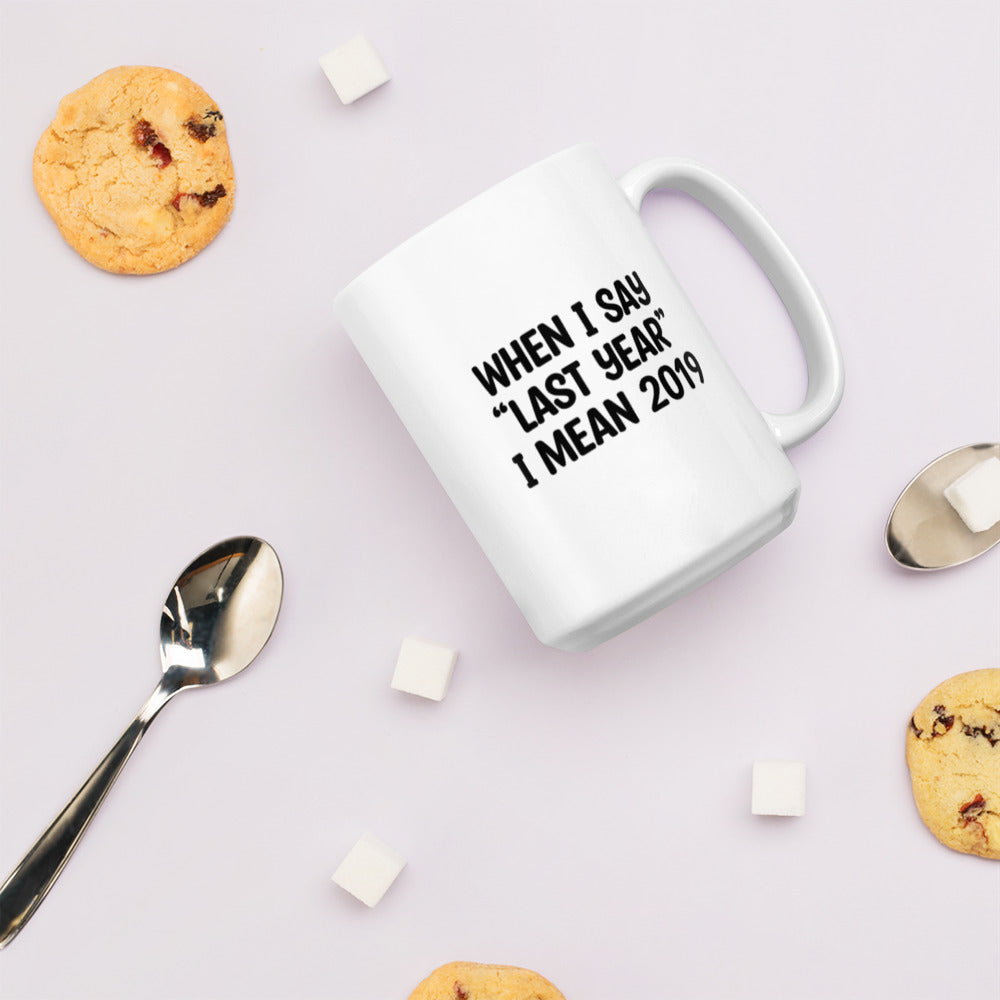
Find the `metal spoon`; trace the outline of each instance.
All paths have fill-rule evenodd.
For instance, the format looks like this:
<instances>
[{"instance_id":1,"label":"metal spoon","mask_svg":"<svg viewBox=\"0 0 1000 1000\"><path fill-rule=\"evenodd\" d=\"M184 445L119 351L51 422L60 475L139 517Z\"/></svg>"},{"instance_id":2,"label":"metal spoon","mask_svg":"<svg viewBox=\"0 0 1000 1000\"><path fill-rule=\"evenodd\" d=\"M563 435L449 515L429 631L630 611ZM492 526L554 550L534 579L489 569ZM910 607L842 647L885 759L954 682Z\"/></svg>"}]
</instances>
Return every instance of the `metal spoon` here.
<instances>
[{"instance_id":1,"label":"metal spoon","mask_svg":"<svg viewBox=\"0 0 1000 1000\"><path fill-rule=\"evenodd\" d=\"M944 496L944 490L960 476L981 462L993 456L1000 457L1000 444L986 443L957 448L941 456L923 469L907 486L896 501L886 528L886 543L890 553L897 562L910 569L933 570L961 564L981 554L1000 542L1000 523L985 531L971 532Z\"/></svg>"},{"instance_id":2,"label":"metal spoon","mask_svg":"<svg viewBox=\"0 0 1000 1000\"><path fill-rule=\"evenodd\" d=\"M35 912L62 870L107 793L157 713L179 690L222 682L240 672L254 660L271 635L281 605L283 578L277 555L267 543L255 537L237 537L221 542L204 552L183 571L163 605L160 628L160 649L163 677L130 726L85 783L0 887L0 949L8 944Z\"/></svg>"}]
</instances>

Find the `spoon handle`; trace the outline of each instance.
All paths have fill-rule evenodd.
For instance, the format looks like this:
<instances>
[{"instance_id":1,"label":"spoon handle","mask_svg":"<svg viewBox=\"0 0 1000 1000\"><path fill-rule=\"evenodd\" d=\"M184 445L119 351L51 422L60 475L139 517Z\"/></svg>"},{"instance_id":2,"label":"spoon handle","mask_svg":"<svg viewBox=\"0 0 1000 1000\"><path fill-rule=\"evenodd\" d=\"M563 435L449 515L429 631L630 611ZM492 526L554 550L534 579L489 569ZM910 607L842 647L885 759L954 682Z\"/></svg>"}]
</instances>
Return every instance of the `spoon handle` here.
<instances>
[{"instance_id":1,"label":"spoon handle","mask_svg":"<svg viewBox=\"0 0 1000 1000\"><path fill-rule=\"evenodd\" d=\"M17 934L38 908L66 864L111 787L142 737L156 713L170 696L158 689L88 779L28 852L0 888L0 948L5 947Z\"/></svg>"}]
</instances>

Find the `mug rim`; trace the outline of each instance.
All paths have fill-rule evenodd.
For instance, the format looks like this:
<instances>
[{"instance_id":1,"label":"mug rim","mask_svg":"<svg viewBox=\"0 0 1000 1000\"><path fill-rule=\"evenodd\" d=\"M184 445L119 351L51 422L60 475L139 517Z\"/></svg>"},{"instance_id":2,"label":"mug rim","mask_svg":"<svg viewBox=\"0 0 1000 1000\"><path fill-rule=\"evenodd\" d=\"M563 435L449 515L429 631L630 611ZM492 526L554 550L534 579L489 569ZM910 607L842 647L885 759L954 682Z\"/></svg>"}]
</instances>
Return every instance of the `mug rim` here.
<instances>
[{"instance_id":1,"label":"mug rim","mask_svg":"<svg viewBox=\"0 0 1000 1000\"><path fill-rule=\"evenodd\" d=\"M495 195L501 189L520 179L526 174L538 168L549 165L554 161L588 150L597 152L597 145L592 141L585 141L564 148L522 168L494 183L435 219L377 258L355 276L334 296L333 307L336 311L339 304L378 268L383 264L408 250L412 245L445 222L462 212L472 205Z\"/></svg>"}]
</instances>

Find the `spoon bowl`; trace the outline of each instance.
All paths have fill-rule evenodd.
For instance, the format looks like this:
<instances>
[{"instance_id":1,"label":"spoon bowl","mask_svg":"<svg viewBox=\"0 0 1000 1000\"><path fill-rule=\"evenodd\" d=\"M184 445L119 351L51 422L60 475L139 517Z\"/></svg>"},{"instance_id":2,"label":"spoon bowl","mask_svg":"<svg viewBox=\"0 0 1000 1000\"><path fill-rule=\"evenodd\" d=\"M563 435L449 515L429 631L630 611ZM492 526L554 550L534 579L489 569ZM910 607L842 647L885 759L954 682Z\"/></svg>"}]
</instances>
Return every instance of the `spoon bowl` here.
<instances>
[{"instance_id":1,"label":"spoon bowl","mask_svg":"<svg viewBox=\"0 0 1000 1000\"><path fill-rule=\"evenodd\" d=\"M183 571L164 603L160 626L160 656L164 675L173 671L183 676L183 686L217 683L235 676L255 659L271 635L280 607L282 588L282 572L276 553L266 542L256 538L243 537L224 541L205 551Z\"/></svg>"},{"instance_id":2,"label":"spoon bowl","mask_svg":"<svg viewBox=\"0 0 1000 1000\"><path fill-rule=\"evenodd\" d=\"M986 443L959 447L937 458L918 473L901 493L894 506L886 527L885 538L889 552L900 565L913 570L937 570L959 565L987 551L1000 541L1000 522L984 532L972 532L944 496L944 490L959 477L977 465L993 456L1000 458L1000 444Z\"/></svg>"},{"instance_id":3,"label":"spoon bowl","mask_svg":"<svg viewBox=\"0 0 1000 1000\"><path fill-rule=\"evenodd\" d=\"M0 949L6 946L30 919L60 874L102 802L156 714L181 689L218 683L234 676L254 661L272 633L281 605L284 578L275 551L258 537L242 536L226 540L205 551L184 569L164 602L160 630L160 655L164 675L129 727L68 804L36 842L0 888Z\"/></svg>"}]
</instances>

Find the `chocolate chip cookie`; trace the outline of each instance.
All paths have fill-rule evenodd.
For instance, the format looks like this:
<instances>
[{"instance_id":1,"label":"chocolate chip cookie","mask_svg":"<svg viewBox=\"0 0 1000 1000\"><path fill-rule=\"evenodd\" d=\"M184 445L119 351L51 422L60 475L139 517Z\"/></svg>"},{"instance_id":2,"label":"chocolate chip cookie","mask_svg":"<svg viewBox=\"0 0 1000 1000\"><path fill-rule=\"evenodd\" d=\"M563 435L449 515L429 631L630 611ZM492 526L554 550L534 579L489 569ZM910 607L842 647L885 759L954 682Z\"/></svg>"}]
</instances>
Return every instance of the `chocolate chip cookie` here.
<instances>
[{"instance_id":1,"label":"chocolate chip cookie","mask_svg":"<svg viewBox=\"0 0 1000 1000\"><path fill-rule=\"evenodd\" d=\"M122 66L103 73L61 100L55 118L40 138L34 154L33 173L36 190L66 241L87 260L104 270L124 274L150 274L176 267L202 250L224 227L232 210L235 186L223 114L202 87L173 70L144 66Z\"/></svg>"},{"instance_id":2,"label":"chocolate chip cookie","mask_svg":"<svg viewBox=\"0 0 1000 1000\"><path fill-rule=\"evenodd\" d=\"M471 962L453 962L440 967L418 985L408 1000L565 1000L564 995L546 979L533 971L511 966L483 964Z\"/></svg>"},{"instance_id":3,"label":"chocolate chip cookie","mask_svg":"<svg viewBox=\"0 0 1000 1000\"><path fill-rule=\"evenodd\" d=\"M1000 860L1000 669L984 669L957 675L939 685L924 698L910 720L906 743L906 759L910 772L915 802L925 824L943 844L958 851Z\"/></svg>"}]
</instances>

